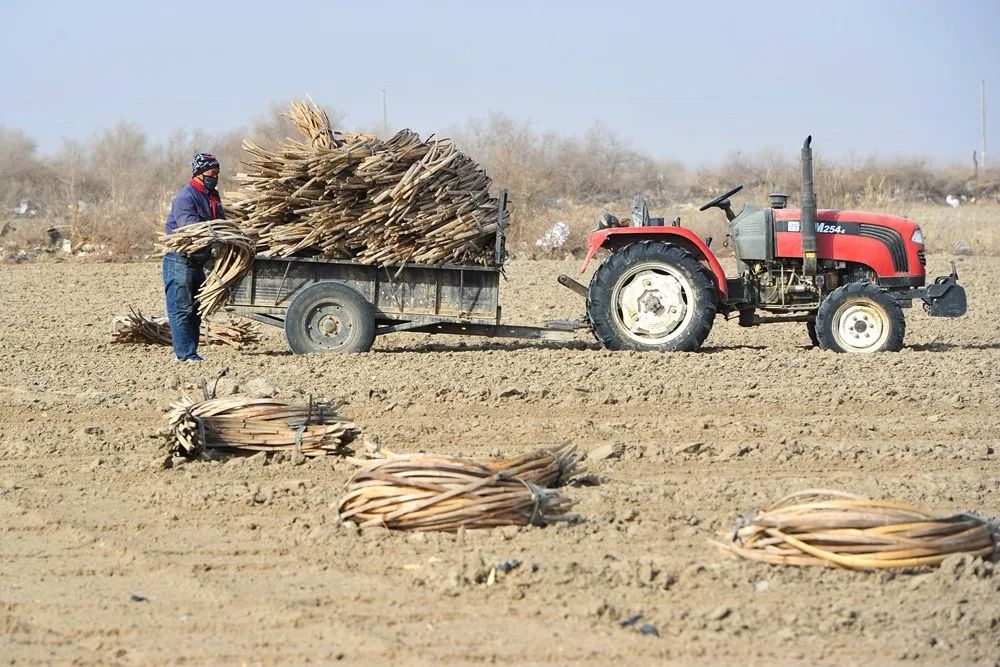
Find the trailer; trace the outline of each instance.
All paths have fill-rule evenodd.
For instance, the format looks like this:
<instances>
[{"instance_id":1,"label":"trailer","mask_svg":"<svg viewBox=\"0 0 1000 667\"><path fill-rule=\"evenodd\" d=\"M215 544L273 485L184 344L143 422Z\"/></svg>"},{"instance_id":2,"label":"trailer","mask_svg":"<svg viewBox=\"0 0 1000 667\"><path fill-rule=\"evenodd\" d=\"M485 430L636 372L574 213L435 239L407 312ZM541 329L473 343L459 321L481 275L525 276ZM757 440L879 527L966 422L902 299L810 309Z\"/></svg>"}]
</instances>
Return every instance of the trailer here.
<instances>
[{"instance_id":1,"label":"trailer","mask_svg":"<svg viewBox=\"0 0 1000 667\"><path fill-rule=\"evenodd\" d=\"M283 328L288 347L295 353L334 352L362 352L370 349L376 336L402 332L431 333L562 341L575 340L575 331L587 326L583 321L558 321L539 326L504 325L499 297L503 266L409 264L402 266L375 266L354 261L309 257L256 257L249 271L232 287L225 309L231 313ZM503 228L497 234L495 257L505 257ZM586 289L571 278L560 276L558 282L578 291Z\"/></svg>"}]
</instances>

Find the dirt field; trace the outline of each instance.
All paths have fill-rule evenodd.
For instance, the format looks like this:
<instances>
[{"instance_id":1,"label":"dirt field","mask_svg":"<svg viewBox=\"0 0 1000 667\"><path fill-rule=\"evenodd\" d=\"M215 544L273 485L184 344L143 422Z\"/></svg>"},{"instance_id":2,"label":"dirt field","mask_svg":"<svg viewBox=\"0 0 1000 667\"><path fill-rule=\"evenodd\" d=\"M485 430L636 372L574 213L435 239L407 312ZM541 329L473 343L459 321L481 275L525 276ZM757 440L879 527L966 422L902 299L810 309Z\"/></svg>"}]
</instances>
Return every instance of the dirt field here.
<instances>
[{"instance_id":1,"label":"dirt field","mask_svg":"<svg viewBox=\"0 0 1000 667\"><path fill-rule=\"evenodd\" d=\"M585 337L568 346L410 335L384 338L368 355L292 357L276 331L249 355L212 347L203 367L173 363L169 349L109 345L108 322L131 303L150 313L163 312L157 264L36 264L0 267L0 660L12 664L326 664L631 664L859 663L998 664L1000 654L1000 576L992 564L952 559L940 570L872 573L780 568L725 558L706 540L732 528L738 516L790 491L813 487L839 488L938 508L1000 516L1000 389L1000 259L969 258L958 265L970 298L970 315L955 321L932 319L914 308L903 352L872 357L838 355L809 349L804 324L745 330L721 319L700 354L605 353ZM393 450L508 456L569 439L585 452L610 443L617 457L586 462L601 484L568 488L582 523L450 535L359 532L338 525L334 503L352 467L341 459L266 461L262 456L165 468L166 452L158 435L168 403L227 365L234 379L225 389L341 401L369 438ZM554 281L577 263L514 262L502 297L511 323L580 316L583 302ZM489 569L514 558L523 564L487 586ZM931 257L932 274L946 272L946 256ZM620 622L637 613L642 619L624 628ZM648 622L659 635L637 631Z\"/></svg>"}]
</instances>

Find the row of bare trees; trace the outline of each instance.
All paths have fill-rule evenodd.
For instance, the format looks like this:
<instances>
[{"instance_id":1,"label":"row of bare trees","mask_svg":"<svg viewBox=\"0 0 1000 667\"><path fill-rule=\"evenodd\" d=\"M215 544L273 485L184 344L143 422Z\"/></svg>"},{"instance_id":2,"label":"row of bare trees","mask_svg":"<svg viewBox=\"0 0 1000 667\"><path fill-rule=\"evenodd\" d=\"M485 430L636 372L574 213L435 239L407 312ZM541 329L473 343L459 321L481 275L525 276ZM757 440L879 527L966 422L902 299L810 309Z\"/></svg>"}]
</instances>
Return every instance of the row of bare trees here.
<instances>
[{"instance_id":1,"label":"row of bare trees","mask_svg":"<svg viewBox=\"0 0 1000 667\"><path fill-rule=\"evenodd\" d=\"M199 130L174 132L161 143L151 141L141 127L124 121L85 140L67 140L51 154L40 154L35 140L19 129L0 127L0 232L9 231L33 211L46 226L58 228L78 246L87 243L104 246L117 255L140 256L149 252L167 212L171 195L188 179L191 155L202 150L215 153L223 163L222 190L233 187L242 154L241 141L245 135L265 144L295 133L282 113L284 105L275 104L249 127L211 136ZM769 189L782 189L795 197L800 179L795 156L744 155L736 152L716 167L691 170L674 161L658 160L632 147L614 132L598 124L581 136L537 132L529 125L499 114L451 130L460 147L485 167L496 184L508 187L515 209L512 242L532 242L551 222L551 210L574 205L598 206L644 193L657 205L703 201L737 183L746 183L750 195L763 202ZM885 199L942 201L949 194L997 195L997 184L986 179L970 182L968 170L935 168L921 160L871 161L817 168L817 186L826 206L876 206ZM343 114L329 113L334 126L342 126Z\"/></svg>"}]
</instances>

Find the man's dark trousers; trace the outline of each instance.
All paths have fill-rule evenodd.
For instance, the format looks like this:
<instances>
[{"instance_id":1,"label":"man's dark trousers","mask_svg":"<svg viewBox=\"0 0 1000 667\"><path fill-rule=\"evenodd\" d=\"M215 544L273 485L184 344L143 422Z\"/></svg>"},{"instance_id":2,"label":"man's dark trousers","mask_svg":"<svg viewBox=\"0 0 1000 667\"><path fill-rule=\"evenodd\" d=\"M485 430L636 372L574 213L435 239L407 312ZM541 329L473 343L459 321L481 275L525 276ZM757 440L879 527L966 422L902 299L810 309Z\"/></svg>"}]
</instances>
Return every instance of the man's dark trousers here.
<instances>
[{"instance_id":1,"label":"man's dark trousers","mask_svg":"<svg viewBox=\"0 0 1000 667\"><path fill-rule=\"evenodd\" d=\"M167 310L171 331L173 347L176 357L181 360L196 359L201 323L194 297L205 280L204 263L175 252L169 252L164 255L162 269L166 298Z\"/></svg>"}]
</instances>

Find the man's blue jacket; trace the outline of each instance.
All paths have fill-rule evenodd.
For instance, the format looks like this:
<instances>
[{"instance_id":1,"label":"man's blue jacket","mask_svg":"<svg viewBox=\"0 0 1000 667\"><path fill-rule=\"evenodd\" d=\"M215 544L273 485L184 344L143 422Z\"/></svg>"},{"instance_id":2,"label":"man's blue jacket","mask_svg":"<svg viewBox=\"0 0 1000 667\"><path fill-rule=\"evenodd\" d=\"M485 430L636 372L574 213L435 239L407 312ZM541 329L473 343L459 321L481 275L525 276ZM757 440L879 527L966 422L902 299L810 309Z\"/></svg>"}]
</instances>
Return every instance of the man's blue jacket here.
<instances>
[{"instance_id":1,"label":"man's blue jacket","mask_svg":"<svg viewBox=\"0 0 1000 667\"><path fill-rule=\"evenodd\" d=\"M169 235L178 228L192 223L216 219L221 219L225 217L218 192L207 188L199 181L193 179L174 196L171 205L171 209L165 224L165 233Z\"/></svg>"}]
</instances>

